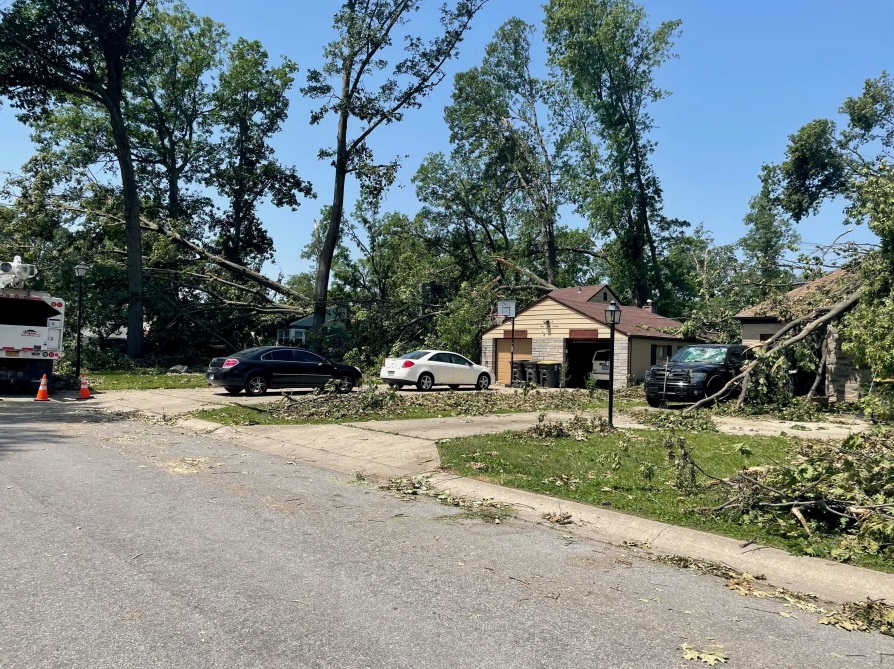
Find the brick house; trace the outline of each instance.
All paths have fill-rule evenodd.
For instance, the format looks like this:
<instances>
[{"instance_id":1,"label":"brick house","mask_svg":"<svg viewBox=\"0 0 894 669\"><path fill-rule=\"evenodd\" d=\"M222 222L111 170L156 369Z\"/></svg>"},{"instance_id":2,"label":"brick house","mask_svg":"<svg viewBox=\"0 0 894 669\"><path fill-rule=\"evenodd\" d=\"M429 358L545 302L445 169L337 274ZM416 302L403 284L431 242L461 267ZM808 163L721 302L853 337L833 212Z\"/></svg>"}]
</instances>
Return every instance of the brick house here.
<instances>
[{"instance_id":1,"label":"brick house","mask_svg":"<svg viewBox=\"0 0 894 669\"><path fill-rule=\"evenodd\" d=\"M769 300L744 310L735 316L742 326L742 344L755 346L771 337L786 324L777 314L780 304L791 304L802 303L806 309L815 309L833 303L855 288L856 274L840 269L796 288L776 300ZM870 384L871 374L868 369L859 368L849 356L842 351L840 334L835 324L830 322L824 343L826 359L825 371L817 392L818 396L825 397L831 402L856 402L861 396L861 388ZM817 355L823 355L821 349Z\"/></svg>"},{"instance_id":2,"label":"brick house","mask_svg":"<svg viewBox=\"0 0 894 669\"><path fill-rule=\"evenodd\" d=\"M619 302L607 284L556 289L516 314L514 341L512 337L512 323L507 319L482 334L482 364L496 371L496 383L511 383L510 348L514 344L514 360L552 360L567 364L568 373L566 383L569 387L583 387L592 368L595 352L609 349L610 330L605 321L605 309L612 300ZM659 363L685 345L698 342L686 341L671 332L681 327L681 322L655 314L650 304L643 308L619 305L622 313L620 322L616 327L614 364L616 389L641 380L649 366Z\"/></svg>"}]
</instances>

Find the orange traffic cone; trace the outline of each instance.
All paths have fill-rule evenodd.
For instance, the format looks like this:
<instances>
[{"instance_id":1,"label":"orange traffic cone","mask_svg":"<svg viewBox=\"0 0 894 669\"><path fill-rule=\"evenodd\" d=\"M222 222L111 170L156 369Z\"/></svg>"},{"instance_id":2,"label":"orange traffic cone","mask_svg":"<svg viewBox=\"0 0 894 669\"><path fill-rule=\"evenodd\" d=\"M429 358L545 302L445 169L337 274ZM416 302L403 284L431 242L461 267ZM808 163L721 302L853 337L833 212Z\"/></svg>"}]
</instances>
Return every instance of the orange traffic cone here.
<instances>
[{"instance_id":1,"label":"orange traffic cone","mask_svg":"<svg viewBox=\"0 0 894 669\"><path fill-rule=\"evenodd\" d=\"M49 401L47 385L47 375L43 374L40 385L35 401Z\"/></svg>"},{"instance_id":2,"label":"orange traffic cone","mask_svg":"<svg viewBox=\"0 0 894 669\"><path fill-rule=\"evenodd\" d=\"M89 388L86 376L85 374L81 374L81 382L79 395L78 399L88 399L92 398Z\"/></svg>"}]
</instances>

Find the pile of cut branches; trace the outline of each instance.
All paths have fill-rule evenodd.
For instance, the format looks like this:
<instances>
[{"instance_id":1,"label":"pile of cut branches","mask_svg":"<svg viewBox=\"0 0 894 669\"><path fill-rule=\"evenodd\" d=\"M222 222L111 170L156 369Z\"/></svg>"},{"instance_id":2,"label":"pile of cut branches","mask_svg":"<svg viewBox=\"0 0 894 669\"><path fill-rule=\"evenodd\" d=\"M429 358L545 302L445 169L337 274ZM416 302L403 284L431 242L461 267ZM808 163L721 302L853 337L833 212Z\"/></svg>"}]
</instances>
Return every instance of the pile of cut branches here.
<instances>
[{"instance_id":1,"label":"pile of cut branches","mask_svg":"<svg viewBox=\"0 0 894 669\"><path fill-rule=\"evenodd\" d=\"M524 432L529 436L536 438L546 438L550 439L569 438L579 441L586 441L592 433L605 434L610 431L607 420L602 417L597 418L593 417L587 418L577 415L567 421L547 421L545 414L539 414L537 423Z\"/></svg>"},{"instance_id":2,"label":"pile of cut branches","mask_svg":"<svg viewBox=\"0 0 894 669\"><path fill-rule=\"evenodd\" d=\"M298 421L319 420L360 420L371 417L399 417L424 413L455 416L478 416L505 412L561 411L572 412L583 411L589 408L591 404L586 392L577 390L562 390L551 392L531 391L527 392L517 391L512 393L460 391L456 392L402 393L392 389L383 391L373 387L362 391L345 394L326 393L298 398L285 396L267 410L279 418Z\"/></svg>"},{"instance_id":3,"label":"pile of cut branches","mask_svg":"<svg viewBox=\"0 0 894 669\"><path fill-rule=\"evenodd\" d=\"M833 535L841 538L839 546L831 551L831 557L845 562L860 554L894 557L894 435L889 429L877 428L873 433L852 435L839 444L807 441L799 443L797 455L791 463L749 468L730 478L714 481L728 499L709 512L731 515L745 522L771 528L776 532L793 537L804 537L806 553L815 553L811 540L815 537Z\"/></svg>"}]
</instances>

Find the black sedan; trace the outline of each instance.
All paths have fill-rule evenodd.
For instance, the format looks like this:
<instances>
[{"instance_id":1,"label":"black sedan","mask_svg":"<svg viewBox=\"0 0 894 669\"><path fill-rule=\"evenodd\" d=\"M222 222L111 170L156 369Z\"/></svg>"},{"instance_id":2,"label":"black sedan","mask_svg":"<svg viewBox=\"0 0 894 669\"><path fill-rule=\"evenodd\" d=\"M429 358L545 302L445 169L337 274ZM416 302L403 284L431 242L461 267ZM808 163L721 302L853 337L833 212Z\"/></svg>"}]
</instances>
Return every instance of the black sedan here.
<instances>
[{"instance_id":1,"label":"black sedan","mask_svg":"<svg viewBox=\"0 0 894 669\"><path fill-rule=\"evenodd\" d=\"M275 346L263 346L244 350L226 357L212 359L205 376L211 385L222 387L231 394L237 394L244 389L248 395L263 395L269 388L322 388L331 380L336 381L336 392L347 393L361 380L361 371L353 366L332 362L310 351L298 348Z\"/></svg>"}]
</instances>

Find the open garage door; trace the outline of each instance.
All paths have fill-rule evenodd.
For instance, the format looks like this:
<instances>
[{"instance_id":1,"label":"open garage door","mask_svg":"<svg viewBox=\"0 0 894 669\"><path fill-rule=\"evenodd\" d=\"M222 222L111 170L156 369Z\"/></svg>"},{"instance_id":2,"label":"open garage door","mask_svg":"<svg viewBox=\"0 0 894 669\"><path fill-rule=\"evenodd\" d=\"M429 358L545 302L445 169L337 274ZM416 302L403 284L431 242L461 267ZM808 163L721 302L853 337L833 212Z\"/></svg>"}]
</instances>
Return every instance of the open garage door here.
<instances>
[{"instance_id":1,"label":"open garage door","mask_svg":"<svg viewBox=\"0 0 894 669\"><path fill-rule=\"evenodd\" d=\"M586 386L586 381L593 368L593 356L598 351L607 351L610 345L609 340L578 340L572 339L567 341L568 377L566 385L569 387L582 388ZM600 385L607 386L607 380L600 380ZM626 369L621 373L626 375Z\"/></svg>"},{"instance_id":2,"label":"open garage door","mask_svg":"<svg viewBox=\"0 0 894 669\"><path fill-rule=\"evenodd\" d=\"M496 369L497 383L507 384L511 383L511 339L496 339ZM514 355L515 360L528 360L532 359L532 339L514 339L514 346L515 348Z\"/></svg>"}]
</instances>

